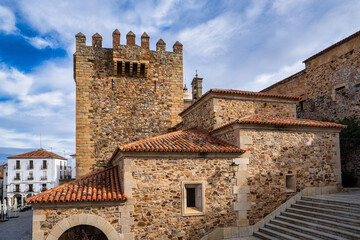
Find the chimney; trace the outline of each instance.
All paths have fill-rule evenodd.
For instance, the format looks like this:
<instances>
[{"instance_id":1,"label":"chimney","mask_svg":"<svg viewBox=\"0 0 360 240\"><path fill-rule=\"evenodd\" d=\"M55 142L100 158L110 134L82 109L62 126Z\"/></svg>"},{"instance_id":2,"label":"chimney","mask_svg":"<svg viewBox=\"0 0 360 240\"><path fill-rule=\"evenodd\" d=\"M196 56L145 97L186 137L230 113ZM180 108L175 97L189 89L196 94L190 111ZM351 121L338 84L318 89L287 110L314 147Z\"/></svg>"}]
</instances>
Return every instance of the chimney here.
<instances>
[{"instance_id":1,"label":"chimney","mask_svg":"<svg viewBox=\"0 0 360 240\"><path fill-rule=\"evenodd\" d=\"M76 41L76 51L79 51L81 48L86 46L86 39L85 35L80 32L79 33L75 35Z\"/></svg>"},{"instance_id":2,"label":"chimney","mask_svg":"<svg viewBox=\"0 0 360 240\"><path fill-rule=\"evenodd\" d=\"M141 47L146 50L149 50L149 40L150 38L146 32L144 32L141 37Z\"/></svg>"},{"instance_id":3,"label":"chimney","mask_svg":"<svg viewBox=\"0 0 360 240\"><path fill-rule=\"evenodd\" d=\"M126 36L127 43L126 44L130 46L135 46L135 37L136 37L134 33L131 31L129 31L129 32Z\"/></svg>"},{"instance_id":4,"label":"chimney","mask_svg":"<svg viewBox=\"0 0 360 240\"><path fill-rule=\"evenodd\" d=\"M193 102L195 101L202 96L202 82L203 78L199 78L197 72L196 73L196 74L192 81L191 86L192 84L192 90Z\"/></svg>"},{"instance_id":5,"label":"chimney","mask_svg":"<svg viewBox=\"0 0 360 240\"><path fill-rule=\"evenodd\" d=\"M161 38L156 44L156 51L166 51L166 44Z\"/></svg>"},{"instance_id":6,"label":"chimney","mask_svg":"<svg viewBox=\"0 0 360 240\"><path fill-rule=\"evenodd\" d=\"M93 35L92 38L92 46L98 48L102 48L102 38L100 34L97 33Z\"/></svg>"},{"instance_id":7,"label":"chimney","mask_svg":"<svg viewBox=\"0 0 360 240\"><path fill-rule=\"evenodd\" d=\"M115 29L112 35L113 37L113 47L114 49L118 47L120 44L120 35L121 35L118 29Z\"/></svg>"}]
</instances>

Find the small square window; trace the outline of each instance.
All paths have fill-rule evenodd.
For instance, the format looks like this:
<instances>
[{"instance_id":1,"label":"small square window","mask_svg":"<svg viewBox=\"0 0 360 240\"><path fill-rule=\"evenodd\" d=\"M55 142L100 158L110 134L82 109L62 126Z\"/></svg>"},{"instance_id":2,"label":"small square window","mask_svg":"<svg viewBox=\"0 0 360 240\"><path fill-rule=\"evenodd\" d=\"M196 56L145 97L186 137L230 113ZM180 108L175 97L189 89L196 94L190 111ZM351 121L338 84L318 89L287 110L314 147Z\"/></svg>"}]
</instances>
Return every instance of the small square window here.
<instances>
[{"instance_id":1,"label":"small square window","mask_svg":"<svg viewBox=\"0 0 360 240\"><path fill-rule=\"evenodd\" d=\"M295 175L285 175L286 192L295 192L296 190L296 180Z\"/></svg>"},{"instance_id":2,"label":"small square window","mask_svg":"<svg viewBox=\"0 0 360 240\"><path fill-rule=\"evenodd\" d=\"M182 215L185 216L204 215L205 213L205 192L204 183L202 182L183 182L182 185Z\"/></svg>"}]
</instances>

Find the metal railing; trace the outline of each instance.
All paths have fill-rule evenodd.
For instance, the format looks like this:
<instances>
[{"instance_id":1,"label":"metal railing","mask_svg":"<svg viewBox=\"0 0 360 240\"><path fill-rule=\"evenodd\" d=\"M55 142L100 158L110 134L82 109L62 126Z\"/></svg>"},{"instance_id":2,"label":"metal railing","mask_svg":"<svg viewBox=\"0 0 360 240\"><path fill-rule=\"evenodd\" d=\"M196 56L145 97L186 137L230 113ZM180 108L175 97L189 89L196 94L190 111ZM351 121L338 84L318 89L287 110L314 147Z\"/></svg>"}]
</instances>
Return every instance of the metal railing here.
<instances>
[{"instance_id":1,"label":"metal railing","mask_svg":"<svg viewBox=\"0 0 360 240\"><path fill-rule=\"evenodd\" d=\"M47 180L47 176L43 176L42 175L41 180Z\"/></svg>"}]
</instances>

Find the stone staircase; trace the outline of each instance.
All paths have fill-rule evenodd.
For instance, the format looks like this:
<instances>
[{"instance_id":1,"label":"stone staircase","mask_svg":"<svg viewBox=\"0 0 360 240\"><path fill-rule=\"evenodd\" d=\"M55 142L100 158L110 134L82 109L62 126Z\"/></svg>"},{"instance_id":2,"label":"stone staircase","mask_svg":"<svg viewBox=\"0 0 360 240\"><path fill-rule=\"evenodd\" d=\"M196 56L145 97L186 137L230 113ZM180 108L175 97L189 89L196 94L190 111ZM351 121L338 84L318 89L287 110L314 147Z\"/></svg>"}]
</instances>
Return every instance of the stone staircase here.
<instances>
[{"instance_id":1,"label":"stone staircase","mask_svg":"<svg viewBox=\"0 0 360 240\"><path fill-rule=\"evenodd\" d=\"M347 195L345 199L339 194L327 195L307 197L303 197L294 204L257 231L253 235L254 238L267 240L268 239L282 239L286 240L293 239L360 239L360 200L358 194L351 200L351 195Z\"/></svg>"}]
</instances>

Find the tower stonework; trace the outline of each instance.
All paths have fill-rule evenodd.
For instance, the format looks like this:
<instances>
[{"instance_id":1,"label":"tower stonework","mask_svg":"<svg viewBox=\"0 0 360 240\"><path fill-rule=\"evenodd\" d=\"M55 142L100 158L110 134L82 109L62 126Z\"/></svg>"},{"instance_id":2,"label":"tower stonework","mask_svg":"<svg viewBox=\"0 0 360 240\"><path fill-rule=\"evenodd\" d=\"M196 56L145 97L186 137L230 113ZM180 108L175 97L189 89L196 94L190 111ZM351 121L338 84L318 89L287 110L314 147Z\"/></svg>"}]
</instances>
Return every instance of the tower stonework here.
<instances>
[{"instance_id":1,"label":"tower stonework","mask_svg":"<svg viewBox=\"0 0 360 240\"><path fill-rule=\"evenodd\" d=\"M156 51L150 50L149 45L150 38L145 32L141 37L141 46L135 44L135 34L130 31L126 36L126 45L120 45L120 32L116 29L113 34L113 48L102 48L102 37L96 33L92 38L92 46L86 46L86 37L82 33L76 34L76 51L74 55L74 77L76 84L76 130L77 178L91 172L94 168L103 166L109 158L116 147L120 145L165 133L171 127L180 122L179 114L183 109L183 59L182 44L178 42L174 44L172 52L166 51L166 44L161 38L156 45Z\"/></svg>"}]
</instances>

